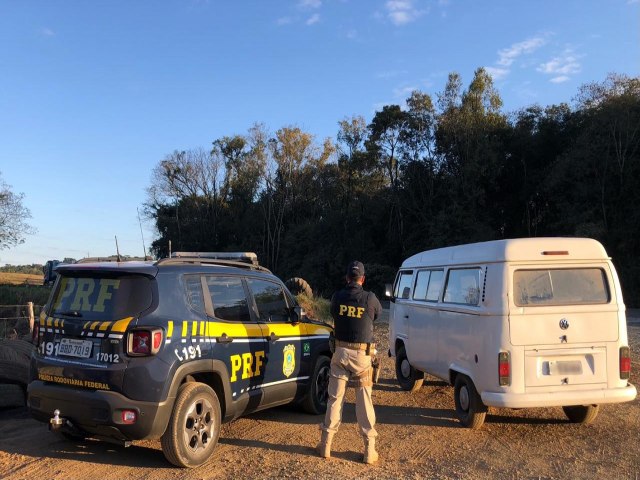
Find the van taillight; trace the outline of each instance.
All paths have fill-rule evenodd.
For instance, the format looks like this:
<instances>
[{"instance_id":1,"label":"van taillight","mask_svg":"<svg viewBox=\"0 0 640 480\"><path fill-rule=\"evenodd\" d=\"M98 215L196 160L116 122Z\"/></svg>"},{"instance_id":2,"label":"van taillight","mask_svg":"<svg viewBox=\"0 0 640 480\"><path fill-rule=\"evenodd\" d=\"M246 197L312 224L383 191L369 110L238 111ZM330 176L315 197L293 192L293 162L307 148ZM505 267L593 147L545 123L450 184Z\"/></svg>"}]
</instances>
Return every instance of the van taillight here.
<instances>
[{"instance_id":1,"label":"van taillight","mask_svg":"<svg viewBox=\"0 0 640 480\"><path fill-rule=\"evenodd\" d=\"M629 347L620 347L620 379L627 380L630 378L631 363L630 352Z\"/></svg>"},{"instance_id":2,"label":"van taillight","mask_svg":"<svg viewBox=\"0 0 640 480\"><path fill-rule=\"evenodd\" d=\"M499 386L506 386L510 385L510 356L509 352L500 352L499 355L498 374L499 372Z\"/></svg>"},{"instance_id":3,"label":"van taillight","mask_svg":"<svg viewBox=\"0 0 640 480\"><path fill-rule=\"evenodd\" d=\"M163 334L161 329L153 329L151 330L133 330L129 332L127 343L127 354L131 356L145 356L157 354L162 344Z\"/></svg>"}]
</instances>

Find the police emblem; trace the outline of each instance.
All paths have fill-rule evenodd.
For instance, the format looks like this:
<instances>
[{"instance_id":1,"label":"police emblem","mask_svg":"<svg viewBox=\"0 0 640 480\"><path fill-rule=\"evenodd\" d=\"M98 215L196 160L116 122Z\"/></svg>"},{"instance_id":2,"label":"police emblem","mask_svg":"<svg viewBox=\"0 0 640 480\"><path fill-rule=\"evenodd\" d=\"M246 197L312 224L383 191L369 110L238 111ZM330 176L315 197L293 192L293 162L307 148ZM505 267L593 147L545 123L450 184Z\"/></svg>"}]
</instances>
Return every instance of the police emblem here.
<instances>
[{"instance_id":1,"label":"police emblem","mask_svg":"<svg viewBox=\"0 0 640 480\"><path fill-rule=\"evenodd\" d=\"M283 354L284 358L283 363L283 372L285 377L289 377L293 372L295 368L295 346L292 344L286 345L283 349Z\"/></svg>"}]
</instances>

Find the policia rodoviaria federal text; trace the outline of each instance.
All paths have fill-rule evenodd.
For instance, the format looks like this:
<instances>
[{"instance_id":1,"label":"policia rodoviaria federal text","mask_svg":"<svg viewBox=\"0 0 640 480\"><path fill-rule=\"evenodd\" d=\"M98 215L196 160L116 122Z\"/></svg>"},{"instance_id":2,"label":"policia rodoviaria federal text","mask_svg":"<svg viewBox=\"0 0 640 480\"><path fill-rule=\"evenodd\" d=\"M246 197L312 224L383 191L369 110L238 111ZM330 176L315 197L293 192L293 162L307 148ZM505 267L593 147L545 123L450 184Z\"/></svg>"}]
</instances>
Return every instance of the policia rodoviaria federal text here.
<instances>
[{"instance_id":1,"label":"policia rodoviaria federal text","mask_svg":"<svg viewBox=\"0 0 640 480\"><path fill-rule=\"evenodd\" d=\"M329 396L325 420L321 426L322 434L317 449L320 457L330 458L332 440L340 425L345 392L347 385L356 387L356 415L359 427L365 446L363 461L369 465L378 461L378 454L375 449L375 439L377 433L374 427L376 419L372 401L372 391L373 377L372 358L375 348L373 341L373 323L380 315L381 305L374 293L365 291L362 286L365 278L364 265L358 261L353 261L348 266L346 276L347 286L333 294L331 302L331 313L335 323L335 350L332 357L328 392Z\"/></svg>"}]
</instances>

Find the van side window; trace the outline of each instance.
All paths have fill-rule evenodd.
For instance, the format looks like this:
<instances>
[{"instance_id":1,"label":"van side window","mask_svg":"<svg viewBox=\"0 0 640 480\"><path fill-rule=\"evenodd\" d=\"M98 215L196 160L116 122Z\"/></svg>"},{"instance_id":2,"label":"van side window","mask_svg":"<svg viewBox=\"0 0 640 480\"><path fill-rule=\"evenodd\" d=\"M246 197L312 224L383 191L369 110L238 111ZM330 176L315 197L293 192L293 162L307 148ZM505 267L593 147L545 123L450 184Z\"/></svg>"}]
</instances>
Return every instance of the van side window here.
<instances>
[{"instance_id":1,"label":"van side window","mask_svg":"<svg viewBox=\"0 0 640 480\"><path fill-rule=\"evenodd\" d=\"M599 268L576 268L572 269L550 269L518 270L514 271L514 301L517 306L577 305L582 304L604 304L610 302L610 297L608 285L604 271Z\"/></svg>"},{"instance_id":2,"label":"van side window","mask_svg":"<svg viewBox=\"0 0 640 480\"><path fill-rule=\"evenodd\" d=\"M428 289L427 288L426 299L428 301L437 302L442 288L444 274L443 270L435 270L431 272Z\"/></svg>"},{"instance_id":3,"label":"van side window","mask_svg":"<svg viewBox=\"0 0 640 480\"><path fill-rule=\"evenodd\" d=\"M466 268L464 269L453 269L449 270L444 295L444 302L449 303L468 305L478 305L480 292L479 285L479 278L480 268Z\"/></svg>"},{"instance_id":4,"label":"van side window","mask_svg":"<svg viewBox=\"0 0 640 480\"><path fill-rule=\"evenodd\" d=\"M404 271L399 274L394 292L394 297L401 299L408 299L410 298L412 278L413 278L413 271Z\"/></svg>"},{"instance_id":5,"label":"van side window","mask_svg":"<svg viewBox=\"0 0 640 480\"><path fill-rule=\"evenodd\" d=\"M432 302L437 302L439 297L440 291L442 286L443 272L442 270L422 270L417 273L416 283L414 290L413 299L418 300L424 300Z\"/></svg>"}]
</instances>

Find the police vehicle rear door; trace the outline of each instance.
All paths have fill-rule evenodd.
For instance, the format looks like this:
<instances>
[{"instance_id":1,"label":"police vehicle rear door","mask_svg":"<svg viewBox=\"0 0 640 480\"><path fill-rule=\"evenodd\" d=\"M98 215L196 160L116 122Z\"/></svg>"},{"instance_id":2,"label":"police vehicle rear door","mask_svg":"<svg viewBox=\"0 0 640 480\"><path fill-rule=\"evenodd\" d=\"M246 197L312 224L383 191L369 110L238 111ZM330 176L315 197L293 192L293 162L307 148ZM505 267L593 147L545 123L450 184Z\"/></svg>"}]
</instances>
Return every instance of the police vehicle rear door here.
<instances>
[{"instance_id":1,"label":"police vehicle rear door","mask_svg":"<svg viewBox=\"0 0 640 480\"><path fill-rule=\"evenodd\" d=\"M283 286L278 282L260 278L247 277L247 282L254 301L253 307L257 315L265 336L268 360L266 366L263 388L265 393L264 400L264 405L272 405L287 402L295 397L300 385L308 382L309 377L311 356L303 356L304 349L310 347L303 344L309 340L303 338L305 331L304 323L296 322L292 311L294 306L285 293Z\"/></svg>"}]
</instances>

